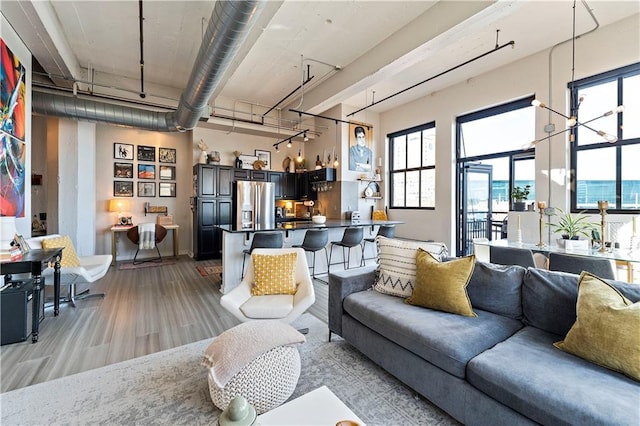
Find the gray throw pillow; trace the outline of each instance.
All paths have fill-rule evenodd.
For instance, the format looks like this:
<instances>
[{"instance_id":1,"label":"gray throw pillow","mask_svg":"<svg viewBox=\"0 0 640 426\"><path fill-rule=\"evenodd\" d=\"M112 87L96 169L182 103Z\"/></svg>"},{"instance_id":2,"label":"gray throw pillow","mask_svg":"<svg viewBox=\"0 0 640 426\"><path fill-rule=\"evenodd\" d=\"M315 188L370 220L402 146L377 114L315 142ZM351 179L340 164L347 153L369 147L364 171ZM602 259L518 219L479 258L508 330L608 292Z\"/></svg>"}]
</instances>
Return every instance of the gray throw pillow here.
<instances>
[{"instance_id":1,"label":"gray throw pillow","mask_svg":"<svg viewBox=\"0 0 640 426\"><path fill-rule=\"evenodd\" d=\"M476 262L475 268L467 287L467 292L472 305L475 309L479 309L518 320L521 320L523 316L522 309L522 290L523 280L526 269L517 265L502 265L480 262Z\"/></svg>"}]
</instances>

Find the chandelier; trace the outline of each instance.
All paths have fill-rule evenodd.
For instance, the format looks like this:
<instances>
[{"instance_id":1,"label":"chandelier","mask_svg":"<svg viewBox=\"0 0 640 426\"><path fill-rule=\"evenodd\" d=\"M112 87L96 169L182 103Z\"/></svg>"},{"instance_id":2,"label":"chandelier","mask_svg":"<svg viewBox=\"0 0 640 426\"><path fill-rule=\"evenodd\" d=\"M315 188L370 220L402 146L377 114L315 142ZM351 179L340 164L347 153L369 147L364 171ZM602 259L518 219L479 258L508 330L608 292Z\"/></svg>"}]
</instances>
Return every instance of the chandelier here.
<instances>
[{"instance_id":1,"label":"chandelier","mask_svg":"<svg viewBox=\"0 0 640 426\"><path fill-rule=\"evenodd\" d=\"M621 113L624 109L623 104L600 115L585 121L578 121L578 112L581 105L584 100L584 95L575 99L574 85L575 55L576 27L576 0L574 0L573 5L572 52L572 64L571 81L569 85L571 92L571 106L569 116L563 113L555 110L539 100L535 98L531 103L532 106L545 109L566 119L566 127L564 130L548 135L541 139L531 142L522 148L528 149L543 141L571 130L570 142L574 142L575 138L575 130L579 127L583 127L597 134L609 143L614 143L618 140L617 136L592 127L591 123L602 118Z\"/></svg>"}]
</instances>

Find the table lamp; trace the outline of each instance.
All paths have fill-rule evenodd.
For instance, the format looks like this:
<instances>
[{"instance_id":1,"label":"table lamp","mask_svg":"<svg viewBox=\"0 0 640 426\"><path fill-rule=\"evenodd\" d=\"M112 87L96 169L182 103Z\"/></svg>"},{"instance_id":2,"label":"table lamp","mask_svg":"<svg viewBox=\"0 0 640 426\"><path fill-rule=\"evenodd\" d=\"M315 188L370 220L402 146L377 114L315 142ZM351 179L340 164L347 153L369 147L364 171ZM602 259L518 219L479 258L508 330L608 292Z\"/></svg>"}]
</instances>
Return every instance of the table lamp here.
<instances>
[{"instance_id":1,"label":"table lamp","mask_svg":"<svg viewBox=\"0 0 640 426\"><path fill-rule=\"evenodd\" d=\"M115 198L110 200L108 208L109 212L116 212L118 213L116 225L123 225L127 224L127 218L123 214L124 212L128 212L130 208L129 200Z\"/></svg>"}]
</instances>

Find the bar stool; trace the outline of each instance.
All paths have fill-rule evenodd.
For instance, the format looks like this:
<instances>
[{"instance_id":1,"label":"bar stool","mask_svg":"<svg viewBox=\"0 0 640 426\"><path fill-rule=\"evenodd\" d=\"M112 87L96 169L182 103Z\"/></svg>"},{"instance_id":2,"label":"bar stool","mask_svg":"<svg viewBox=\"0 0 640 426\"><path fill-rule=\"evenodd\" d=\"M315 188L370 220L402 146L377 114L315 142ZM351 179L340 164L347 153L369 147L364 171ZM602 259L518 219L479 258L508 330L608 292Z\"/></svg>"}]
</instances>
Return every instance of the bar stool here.
<instances>
[{"instance_id":1,"label":"bar stool","mask_svg":"<svg viewBox=\"0 0 640 426\"><path fill-rule=\"evenodd\" d=\"M375 238L378 236L383 236L389 238L395 238L395 229L396 231L395 225L380 225L377 232L376 236L369 238L364 238L363 249L366 248L366 244L367 242L371 243L375 243ZM372 259L376 257L371 258L366 259Z\"/></svg>"},{"instance_id":2,"label":"bar stool","mask_svg":"<svg viewBox=\"0 0 640 426\"><path fill-rule=\"evenodd\" d=\"M361 259L360 266L364 266L363 238L363 231L362 227L347 227L345 230L341 241L332 241L331 246L328 269L330 269L333 249L334 246L341 246L343 249L343 264L345 269L349 269L351 248L358 246L361 248ZM348 255L345 259L344 250L346 247L348 250Z\"/></svg>"},{"instance_id":3,"label":"bar stool","mask_svg":"<svg viewBox=\"0 0 640 426\"><path fill-rule=\"evenodd\" d=\"M327 265L329 265L329 260L326 248L328 241L328 229L310 229L306 231L304 239L301 245L293 245L293 247L298 247L303 248L307 252L313 252L313 261L309 267L312 271L312 278L316 278L315 271L315 266L316 252L324 248Z\"/></svg>"},{"instance_id":4,"label":"bar stool","mask_svg":"<svg viewBox=\"0 0 640 426\"><path fill-rule=\"evenodd\" d=\"M243 258L242 273L241 277L244 278L245 259L248 254L250 257L254 249L259 248L283 248L283 236L281 232L259 232L254 234L254 236L250 248L243 250Z\"/></svg>"}]
</instances>

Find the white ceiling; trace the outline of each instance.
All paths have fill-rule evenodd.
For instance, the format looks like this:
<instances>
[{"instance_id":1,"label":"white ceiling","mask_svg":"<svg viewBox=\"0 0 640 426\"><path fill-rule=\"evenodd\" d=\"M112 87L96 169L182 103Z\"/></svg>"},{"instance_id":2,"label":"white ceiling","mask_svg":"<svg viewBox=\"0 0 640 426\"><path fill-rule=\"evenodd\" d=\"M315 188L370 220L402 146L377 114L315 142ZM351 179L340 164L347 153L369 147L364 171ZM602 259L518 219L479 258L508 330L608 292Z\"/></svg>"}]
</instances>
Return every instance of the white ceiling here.
<instances>
[{"instance_id":1,"label":"white ceiling","mask_svg":"<svg viewBox=\"0 0 640 426\"><path fill-rule=\"evenodd\" d=\"M374 100L379 100L490 50L496 45L496 29L500 30L498 44L515 41L515 49L506 48L373 107L373 111L381 112L547 48L572 36L572 1L368 1L316 1L286 0L269 2L262 20L254 29L251 45L245 46L246 56L237 58L236 69L210 104L223 108L235 108L242 104L273 106L298 86L310 65L311 82L279 106L283 109L297 107L318 114L341 102L360 109ZM88 68L94 69L95 92L113 93L117 89L119 95L139 100L140 82L139 5L137 1L28 1L2 0L3 13L48 73L86 81ZM203 32L214 5L214 1L166 1L144 0L144 79L147 102L174 105L188 80ZM587 1L600 25L604 26L640 12L640 1ZM577 34L593 29L594 23L580 0L576 7Z\"/></svg>"}]
</instances>

